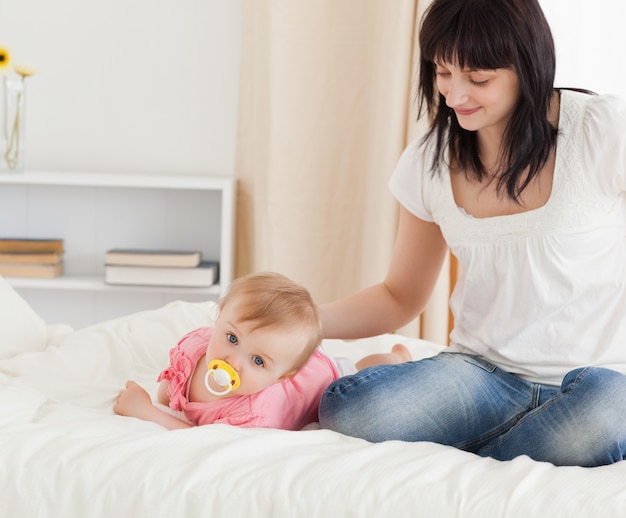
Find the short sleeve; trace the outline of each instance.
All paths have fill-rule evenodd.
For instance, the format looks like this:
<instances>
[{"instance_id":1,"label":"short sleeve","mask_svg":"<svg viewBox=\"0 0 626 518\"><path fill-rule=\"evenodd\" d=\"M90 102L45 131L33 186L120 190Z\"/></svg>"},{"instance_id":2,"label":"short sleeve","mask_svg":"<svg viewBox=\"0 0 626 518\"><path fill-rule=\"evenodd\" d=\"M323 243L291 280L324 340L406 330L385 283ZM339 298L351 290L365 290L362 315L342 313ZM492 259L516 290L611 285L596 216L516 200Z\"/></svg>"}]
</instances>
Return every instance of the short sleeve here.
<instances>
[{"instance_id":1,"label":"short sleeve","mask_svg":"<svg viewBox=\"0 0 626 518\"><path fill-rule=\"evenodd\" d=\"M606 194L613 195L626 192L626 102L617 96L607 95L595 96L588 102L584 120L584 131L585 139L583 151L585 159L585 165L594 175L599 183L600 187Z\"/></svg>"},{"instance_id":2,"label":"short sleeve","mask_svg":"<svg viewBox=\"0 0 626 518\"><path fill-rule=\"evenodd\" d=\"M434 221L425 191L426 185L430 179L429 162L425 148L418 140L414 140L404 150L394 170L389 182L389 188L391 192L401 205L418 218L430 222Z\"/></svg>"},{"instance_id":3,"label":"short sleeve","mask_svg":"<svg viewBox=\"0 0 626 518\"><path fill-rule=\"evenodd\" d=\"M168 389L169 405L173 410L182 410L187 402L187 388L188 382L195 369L199 359L204 353L212 335L212 327L203 327L191 331L180 339L176 346L169 351L170 362L168 367L160 373L157 379L158 382L165 380L169 383Z\"/></svg>"}]
</instances>

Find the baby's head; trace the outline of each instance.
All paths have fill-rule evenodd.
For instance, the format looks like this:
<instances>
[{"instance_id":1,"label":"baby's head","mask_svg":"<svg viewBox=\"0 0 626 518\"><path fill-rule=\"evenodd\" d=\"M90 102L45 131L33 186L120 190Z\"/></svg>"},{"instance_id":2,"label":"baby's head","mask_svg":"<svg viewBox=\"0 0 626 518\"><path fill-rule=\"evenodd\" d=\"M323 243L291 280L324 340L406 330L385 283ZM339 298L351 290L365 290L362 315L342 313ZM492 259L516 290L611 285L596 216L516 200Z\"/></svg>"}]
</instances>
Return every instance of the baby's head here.
<instances>
[{"instance_id":1,"label":"baby's head","mask_svg":"<svg viewBox=\"0 0 626 518\"><path fill-rule=\"evenodd\" d=\"M310 294L306 289L280 274L268 272L248 274L234 280L219 303L219 313L212 338L207 350L207 361L217 359L226 361L236 370L241 380L241 386L235 391L236 395L251 394L273 383L294 375L304 365L321 341L322 331L319 311Z\"/></svg>"}]
</instances>

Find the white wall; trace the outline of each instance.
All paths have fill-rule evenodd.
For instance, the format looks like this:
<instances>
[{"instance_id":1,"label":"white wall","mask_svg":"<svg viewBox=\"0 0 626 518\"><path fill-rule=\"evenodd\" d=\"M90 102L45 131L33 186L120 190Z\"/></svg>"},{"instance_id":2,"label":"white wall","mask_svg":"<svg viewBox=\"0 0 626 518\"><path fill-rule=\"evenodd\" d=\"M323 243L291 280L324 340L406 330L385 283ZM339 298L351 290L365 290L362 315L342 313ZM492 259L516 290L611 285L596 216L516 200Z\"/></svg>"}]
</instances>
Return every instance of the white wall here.
<instances>
[{"instance_id":1,"label":"white wall","mask_svg":"<svg viewBox=\"0 0 626 518\"><path fill-rule=\"evenodd\" d=\"M26 169L233 175L234 165L239 71L241 0L0 0L0 44L10 49L15 62L36 68L39 72L27 82Z\"/></svg>"},{"instance_id":2,"label":"white wall","mask_svg":"<svg viewBox=\"0 0 626 518\"><path fill-rule=\"evenodd\" d=\"M9 46L16 61L37 68L40 72L28 81L26 141L26 166L31 169L53 169L148 172L180 172L231 175L234 163L239 69L241 0L0 0L0 45ZM626 46L626 30L621 26L626 18L626 3L621 0L540 0L555 34L558 62L557 85L572 85L593 89L601 93L613 92L626 94L626 70L618 59Z\"/></svg>"},{"instance_id":3,"label":"white wall","mask_svg":"<svg viewBox=\"0 0 626 518\"><path fill-rule=\"evenodd\" d=\"M626 19L626 1L620 0L539 0L550 24L555 41L557 60L556 86L586 88L601 94L611 93L620 95L626 98L626 69L623 65L623 55L626 50L626 30L624 26Z\"/></svg>"}]
</instances>

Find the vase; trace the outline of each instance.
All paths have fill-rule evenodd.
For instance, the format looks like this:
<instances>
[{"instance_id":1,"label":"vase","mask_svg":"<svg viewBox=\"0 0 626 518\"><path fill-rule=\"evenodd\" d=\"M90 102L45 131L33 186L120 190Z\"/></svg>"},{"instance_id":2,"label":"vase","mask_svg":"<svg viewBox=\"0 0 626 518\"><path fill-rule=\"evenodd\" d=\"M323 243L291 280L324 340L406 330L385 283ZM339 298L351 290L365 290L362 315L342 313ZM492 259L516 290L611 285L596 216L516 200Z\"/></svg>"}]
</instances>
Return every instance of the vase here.
<instances>
[{"instance_id":1,"label":"vase","mask_svg":"<svg viewBox=\"0 0 626 518\"><path fill-rule=\"evenodd\" d=\"M0 172L20 172L24 170L24 148L25 96L25 84L24 77L20 75L12 76L6 75L0 79L0 121L2 125L0 132Z\"/></svg>"}]
</instances>

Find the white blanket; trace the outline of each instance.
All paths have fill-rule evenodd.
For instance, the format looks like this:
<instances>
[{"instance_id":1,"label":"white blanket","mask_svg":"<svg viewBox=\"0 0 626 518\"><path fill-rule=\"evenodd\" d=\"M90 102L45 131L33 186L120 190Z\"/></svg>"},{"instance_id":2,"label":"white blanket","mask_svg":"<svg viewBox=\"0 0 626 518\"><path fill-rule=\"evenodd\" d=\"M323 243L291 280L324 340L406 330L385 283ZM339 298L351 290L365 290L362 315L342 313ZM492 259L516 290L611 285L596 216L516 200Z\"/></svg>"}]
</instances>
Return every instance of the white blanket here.
<instances>
[{"instance_id":1,"label":"white blanket","mask_svg":"<svg viewBox=\"0 0 626 518\"><path fill-rule=\"evenodd\" d=\"M626 462L599 468L556 467L521 457L509 462L497 462L436 444L391 442L373 444L325 430L285 431L266 429L240 429L219 424L171 432L155 424L116 415L111 408L126 379L135 379L155 394L157 373L167 365L169 348L188 330L211 323L212 303L197 304L177 302L156 311L144 312L75 331L49 327L46 349L0 360L0 516L9 518L34 517L247 517L365 517L374 516L477 517L606 517L626 515ZM431 343L390 335L355 342L327 341L324 345L330 353L355 359L374 351L385 351L398 340L408 344L415 358L436 354L440 347Z\"/></svg>"}]
</instances>

